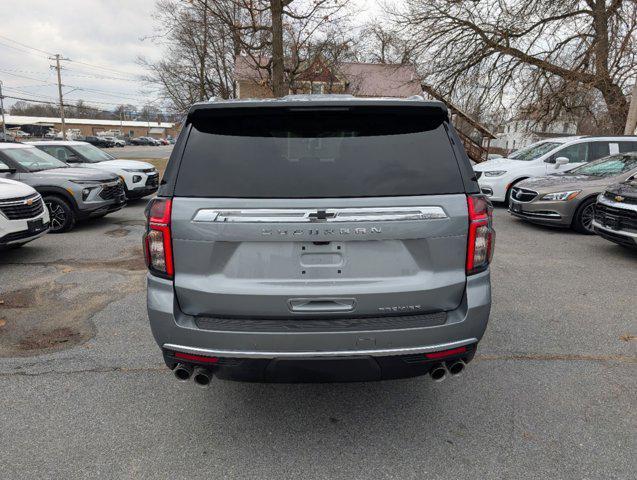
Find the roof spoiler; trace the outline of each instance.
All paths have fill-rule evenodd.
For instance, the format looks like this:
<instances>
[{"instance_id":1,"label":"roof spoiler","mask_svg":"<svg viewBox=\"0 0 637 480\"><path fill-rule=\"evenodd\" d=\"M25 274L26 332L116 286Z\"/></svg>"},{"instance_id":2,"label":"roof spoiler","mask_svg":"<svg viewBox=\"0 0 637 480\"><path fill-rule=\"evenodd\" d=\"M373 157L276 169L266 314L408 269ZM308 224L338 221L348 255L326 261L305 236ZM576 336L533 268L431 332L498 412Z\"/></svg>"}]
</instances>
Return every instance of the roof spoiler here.
<instances>
[{"instance_id":1,"label":"roof spoiler","mask_svg":"<svg viewBox=\"0 0 637 480\"><path fill-rule=\"evenodd\" d=\"M421 96L417 95L405 99L389 98L362 98L349 95L291 95L280 99L216 100L212 102L204 102L191 105L186 118L190 122L200 120L220 115L233 115L251 113L267 110L295 111L310 110L324 110L377 109L399 110L406 109L422 109L430 116L437 117L449 121L448 108L443 102L426 100Z\"/></svg>"}]
</instances>

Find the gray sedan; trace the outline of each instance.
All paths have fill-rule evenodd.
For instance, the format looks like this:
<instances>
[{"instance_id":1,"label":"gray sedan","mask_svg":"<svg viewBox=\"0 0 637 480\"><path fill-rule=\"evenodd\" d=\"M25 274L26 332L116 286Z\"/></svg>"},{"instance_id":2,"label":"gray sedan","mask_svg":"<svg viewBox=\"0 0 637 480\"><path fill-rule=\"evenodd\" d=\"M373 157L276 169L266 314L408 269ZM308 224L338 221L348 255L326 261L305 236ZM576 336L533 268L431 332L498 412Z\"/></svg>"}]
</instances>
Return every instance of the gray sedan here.
<instances>
[{"instance_id":1,"label":"gray sedan","mask_svg":"<svg viewBox=\"0 0 637 480\"><path fill-rule=\"evenodd\" d=\"M622 182L637 175L637 152L612 155L599 159L564 173L541 178L523 180L512 188L509 210L512 215L531 222L562 227L570 227L582 233L594 234L592 226L596 197L612 184Z\"/></svg>"}]
</instances>

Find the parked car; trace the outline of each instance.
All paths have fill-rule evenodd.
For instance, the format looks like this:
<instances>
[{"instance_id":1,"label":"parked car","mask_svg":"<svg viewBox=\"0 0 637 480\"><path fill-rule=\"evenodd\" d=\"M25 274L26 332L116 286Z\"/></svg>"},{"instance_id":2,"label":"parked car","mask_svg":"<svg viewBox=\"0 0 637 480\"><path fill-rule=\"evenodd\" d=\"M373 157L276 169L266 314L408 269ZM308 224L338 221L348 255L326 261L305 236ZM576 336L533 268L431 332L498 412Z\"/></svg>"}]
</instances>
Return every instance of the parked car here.
<instances>
[{"instance_id":1,"label":"parked car","mask_svg":"<svg viewBox=\"0 0 637 480\"><path fill-rule=\"evenodd\" d=\"M98 148L85 142L65 141L40 141L38 142L27 142L43 151L72 166L95 168L113 173L123 180L127 199L135 199L150 195L157 191L159 183L159 174L157 170L152 164L135 160L118 159Z\"/></svg>"},{"instance_id":2,"label":"parked car","mask_svg":"<svg viewBox=\"0 0 637 480\"><path fill-rule=\"evenodd\" d=\"M576 136L549 139L538 142L526 148L519 150L507 158L491 160L478 164L474 168L482 191L493 201L508 203L512 189L517 183L527 178L536 177L543 177L553 173L563 173L586 163L612 154L629 152L637 150L637 136L619 136L615 137L593 136Z\"/></svg>"},{"instance_id":3,"label":"parked car","mask_svg":"<svg viewBox=\"0 0 637 480\"><path fill-rule=\"evenodd\" d=\"M21 130L11 130L11 132L15 137L20 138L27 138L31 136L31 134L27 132L25 132Z\"/></svg>"},{"instance_id":4,"label":"parked car","mask_svg":"<svg viewBox=\"0 0 637 480\"><path fill-rule=\"evenodd\" d=\"M0 178L0 249L13 248L19 247L44 235L49 230L49 216L48 211L44 206L43 199L35 189L21 182ZM0 159L0 174L10 171L10 167Z\"/></svg>"},{"instance_id":5,"label":"parked car","mask_svg":"<svg viewBox=\"0 0 637 480\"><path fill-rule=\"evenodd\" d=\"M4 134L1 130L0 132L0 142L14 142L16 141L15 137L12 133L8 131L5 133Z\"/></svg>"},{"instance_id":6,"label":"parked car","mask_svg":"<svg viewBox=\"0 0 637 480\"><path fill-rule=\"evenodd\" d=\"M25 183L36 189L42 196L50 214L50 233L58 233L70 230L76 222L91 217L99 217L122 208L126 202L124 187L122 181L114 174L96 169L73 168L31 145L5 143L0 145L0 159L6 167L0 174L0 178L7 178Z\"/></svg>"},{"instance_id":7,"label":"parked car","mask_svg":"<svg viewBox=\"0 0 637 480\"><path fill-rule=\"evenodd\" d=\"M492 207L482 194L443 103L409 99L357 99L341 95L315 98L289 96L281 100L201 103L190 108L177 151L171 157L157 198L148 203L145 241L149 319L154 336L176 378L207 385L212 375L235 380L278 381L374 380L428 374L437 380L460 373L473 356L486 327L490 309L489 263L493 252Z\"/></svg>"},{"instance_id":8,"label":"parked car","mask_svg":"<svg viewBox=\"0 0 637 480\"><path fill-rule=\"evenodd\" d=\"M106 136L104 137L100 137L106 139L107 141L112 142L113 146L118 147L125 147L127 143L123 140L113 136Z\"/></svg>"},{"instance_id":9,"label":"parked car","mask_svg":"<svg viewBox=\"0 0 637 480\"><path fill-rule=\"evenodd\" d=\"M606 239L623 246L637 249L637 175L633 175L630 179L622 183L609 186L604 193L599 196L596 206L593 227L596 233Z\"/></svg>"},{"instance_id":10,"label":"parked car","mask_svg":"<svg viewBox=\"0 0 637 480\"><path fill-rule=\"evenodd\" d=\"M158 146L162 145L162 143L159 139L152 137L143 137L147 139L149 145Z\"/></svg>"},{"instance_id":11,"label":"parked car","mask_svg":"<svg viewBox=\"0 0 637 480\"><path fill-rule=\"evenodd\" d=\"M133 145L149 145L152 143L145 137L138 137L130 139L130 143Z\"/></svg>"},{"instance_id":12,"label":"parked car","mask_svg":"<svg viewBox=\"0 0 637 480\"><path fill-rule=\"evenodd\" d=\"M637 174L637 152L612 155L599 159L561 174L521 181L512 188L509 210L513 215L535 223L564 227L570 227L582 233L593 234L593 217L597 196L612 184L623 181Z\"/></svg>"},{"instance_id":13,"label":"parked car","mask_svg":"<svg viewBox=\"0 0 637 480\"><path fill-rule=\"evenodd\" d=\"M167 139L163 138L161 138L157 140L159 141L161 145L170 145L170 143Z\"/></svg>"},{"instance_id":14,"label":"parked car","mask_svg":"<svg viewBox=\"0 0 637 480\"><path fill-rule=\"evenodd\" d=\"M97 147L104 148L110 148L115 146L115 143L106 137L88 136L83 140L86 142Z\"/></svg>"}]
</instances>

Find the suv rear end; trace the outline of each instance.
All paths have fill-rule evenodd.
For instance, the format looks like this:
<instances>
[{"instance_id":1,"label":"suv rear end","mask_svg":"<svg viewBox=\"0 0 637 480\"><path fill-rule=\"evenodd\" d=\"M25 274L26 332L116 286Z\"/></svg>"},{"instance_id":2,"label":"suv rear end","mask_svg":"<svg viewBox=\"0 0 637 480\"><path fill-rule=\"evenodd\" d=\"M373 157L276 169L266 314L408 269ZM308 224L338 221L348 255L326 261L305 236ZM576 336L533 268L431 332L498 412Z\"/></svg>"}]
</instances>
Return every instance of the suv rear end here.
<instances>
[{"instance_id":1,"label":"suv rear end","mask_svg":"<svg viewBox=\"0 0 637 480\"><path fill-rule=\"evenodd\" d=\"M437 379L460 372L471 359L485 330L490 310L489 264L494 240L489 202L481 196L468 159L450 123L444 104L417 99L395 100L340 98L300 99L289 97L281 100L204 103L192 107L173 152L157 198L149 204L145 247L148 272L148 311L153 335L164 353L165 361L179 379L194 377L198 384L207 386L211 376L249 381L297 381L372 380L430 374Z\"/></svg>"}]
</instances>

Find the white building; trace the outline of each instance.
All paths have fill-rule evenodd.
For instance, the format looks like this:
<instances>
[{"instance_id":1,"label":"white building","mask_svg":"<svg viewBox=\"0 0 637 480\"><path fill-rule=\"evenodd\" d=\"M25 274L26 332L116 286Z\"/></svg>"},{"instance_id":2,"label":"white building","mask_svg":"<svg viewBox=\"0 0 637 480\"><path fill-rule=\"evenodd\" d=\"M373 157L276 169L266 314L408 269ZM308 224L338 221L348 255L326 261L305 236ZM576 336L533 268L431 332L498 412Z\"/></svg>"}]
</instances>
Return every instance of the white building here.
<instances>
[{"instance_id":1,"label":"white building","mask_svg":"<svg viewBox=\"0 0 637 480\"><path fill-rule=\"evenodd\" d=\"M513 119L499 127L496 133L496 139L491 141L491 146L508 151L508 152L522 148L547 137L571 136L577 134L577 123L573 120L557 120L550 122L540 122L529 119Z\"/></svg>"}]
</instances>

